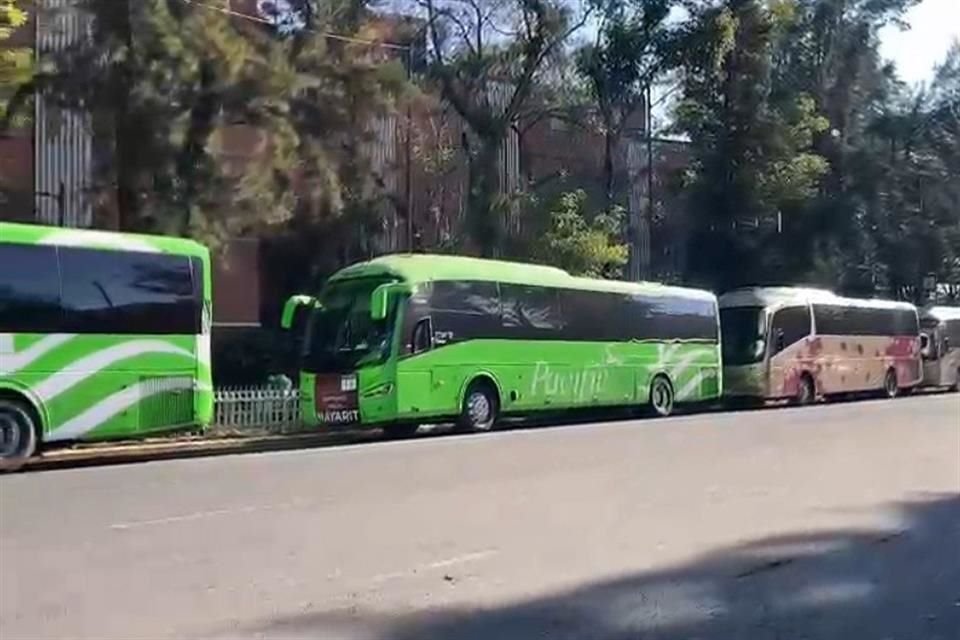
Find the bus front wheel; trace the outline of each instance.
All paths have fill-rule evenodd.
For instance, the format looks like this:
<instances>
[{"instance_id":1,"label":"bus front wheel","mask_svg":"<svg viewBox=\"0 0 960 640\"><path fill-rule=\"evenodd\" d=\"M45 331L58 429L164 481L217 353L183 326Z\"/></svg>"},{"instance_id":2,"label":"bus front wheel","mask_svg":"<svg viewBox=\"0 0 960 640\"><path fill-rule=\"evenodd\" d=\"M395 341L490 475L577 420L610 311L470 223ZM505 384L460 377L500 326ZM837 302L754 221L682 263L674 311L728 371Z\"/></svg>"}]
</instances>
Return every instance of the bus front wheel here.
<instances>
[{"instance_id":1,"label":"bus front wheel","mask_svg":"<svg viewBox=\"0 0 960 640\"><path fill-rule=\"evenodd\" d=\"M498 417L499 409L499 401L497 392L490 383L482 380L476 380L470 384L464 397L463 405L458 423L461 430L471 432L486 432L491 430L494 426Z\"/></svg>"},{"instance_id":2,"label":"bus front wheel","mask_svg":"<svg viewBox=\"0 0 960 640\"><path fill-rule=\"evenodd\" d=\"M35 452L37 444L37 426L31 412L20 402L0 397L0 473L18 471Z\"/></svg>"},{"instance_id":3,"label":"bus front wheel","mask_svg":"<svg viewBox=\"0 0 960 640\"><path fill-rule=\"evenodd\" d=\"M658 375L654 379L651 385L649 402L650 408L655 417L667 417L673 412L674 402L674 393L673 388L668 379L662 375Z\"/></svg>"},{"instance_id":4,"label":"bus front wheel","mask_svg":"<svg viewBox=\"0 0 960 640\"><path fill-rule=\"evenodd\" d=\"M896 398L900 392L899 384L895 370L891 368L887 372L884 379L884 392L887 398Z\"/></svg>"}]
</instances>

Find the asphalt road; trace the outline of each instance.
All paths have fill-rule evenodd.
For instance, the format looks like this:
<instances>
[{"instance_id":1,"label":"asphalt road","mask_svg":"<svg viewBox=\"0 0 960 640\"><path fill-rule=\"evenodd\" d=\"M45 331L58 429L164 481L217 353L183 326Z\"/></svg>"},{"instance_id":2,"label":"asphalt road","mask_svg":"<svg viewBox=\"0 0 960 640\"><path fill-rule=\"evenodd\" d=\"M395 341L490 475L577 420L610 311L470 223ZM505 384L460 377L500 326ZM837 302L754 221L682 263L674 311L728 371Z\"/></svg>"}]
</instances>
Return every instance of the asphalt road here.
<instances>
[{"instance_id":1,"label":"asphalt road","mask_svg":"<svg viewBox=\"0 0 960 640\"><path fill-rule=\"evenodd\" d=\"M960 394L804 408L686 416L671 419L518 430L483 436L428 438L336 448L31 473L0 478L0 638L267 638L445 640L520 638L665 639L955 639L960 636Z\"/></svg>"}]
</instances>

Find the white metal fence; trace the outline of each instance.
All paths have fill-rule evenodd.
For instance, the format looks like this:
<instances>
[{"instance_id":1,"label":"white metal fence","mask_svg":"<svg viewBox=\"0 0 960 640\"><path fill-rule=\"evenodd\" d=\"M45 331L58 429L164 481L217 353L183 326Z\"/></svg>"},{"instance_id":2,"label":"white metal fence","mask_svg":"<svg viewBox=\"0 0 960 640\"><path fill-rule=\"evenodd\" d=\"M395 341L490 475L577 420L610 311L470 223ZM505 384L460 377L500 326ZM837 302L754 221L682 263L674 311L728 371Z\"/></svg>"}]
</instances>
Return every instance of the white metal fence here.
<instances>
[{"instance_id":1,"label":"white metal fence","mask_svg":"<svg viewBox=\"0 0 960 640\"><path fill-rule=\"evenodd\" d=\"M239 388L222 388L215 390L215 414L213 428L222 431L260 431L276 433L284 433L299 430L301 426L300 413L300 395L298 390L292 390L264 387L243 387Z\"/></svg>"}]
</instances>

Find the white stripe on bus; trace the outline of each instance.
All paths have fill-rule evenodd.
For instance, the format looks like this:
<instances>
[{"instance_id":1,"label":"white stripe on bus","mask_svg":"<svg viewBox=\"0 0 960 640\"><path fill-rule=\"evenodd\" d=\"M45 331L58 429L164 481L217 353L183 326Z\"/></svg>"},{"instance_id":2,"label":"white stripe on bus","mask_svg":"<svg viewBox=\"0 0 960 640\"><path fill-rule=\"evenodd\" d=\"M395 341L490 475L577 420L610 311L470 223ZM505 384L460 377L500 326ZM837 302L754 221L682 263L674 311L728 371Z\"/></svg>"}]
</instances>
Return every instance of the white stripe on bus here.
<instances>
[{"instance_id":1,"label":"white stripe on bus","mask_svg":"<svg viewBox=\"0 0 960 640\"><path fill-rule=\"evenodd\" d=\"M195 382L191 379L179 378L169 378L167 379L157 379L133 385L108 397L65 423L47 435L44 441L69 440L79 438L92 431L112 418L146 398L159 393L177 390L191 390Z\"/></svg>"},{"instance_id":2,"label":"white stripe on bus","mask_svg":"<svg viewBox=\"0 0 960 640\"><path fill-rule=\"evenodd\" d=\"M0 375L5 376L12 375L30 364L55 348L74 338L77 334L53 334L45 336L27 348L18 353L14 352L14 336L10 334L0 334Z\"/></svg>"},{"instance_id":3,"label":"white stripe on bus","mask_svg":"<svg viewBox=\"0 0 960 640\"><path fill-rule=\"evenodd\" d=\"M96 352L71 362L45 380L33 386L35 393L43 401L48 401L103 370L120 361L146 354L168 354L182 356L193 360L195 354L164 341L153 339L128 341Z\"/></svg>"}]
</instances>

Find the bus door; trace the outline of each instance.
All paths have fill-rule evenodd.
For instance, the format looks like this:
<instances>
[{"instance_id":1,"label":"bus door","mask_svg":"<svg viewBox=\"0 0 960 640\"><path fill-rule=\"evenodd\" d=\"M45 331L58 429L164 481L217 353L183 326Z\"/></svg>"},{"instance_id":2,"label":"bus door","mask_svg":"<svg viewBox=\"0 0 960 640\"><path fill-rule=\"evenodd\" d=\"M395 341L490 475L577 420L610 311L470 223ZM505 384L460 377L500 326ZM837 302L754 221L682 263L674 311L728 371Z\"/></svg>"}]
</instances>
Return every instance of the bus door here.
<instances>
[{"instance_id":1,"label":"bus door","mask_svg":"<svg viewBox=\"0 0 960 640\"><path fill-rule=\"evenodd\" d=\"M939 386L942 382L941 362L942 340L942 332L936 327L923 328L920 335L921 343L921 353L923 364L923 385L928 386Z\"/></svg>"}]
</instances>

